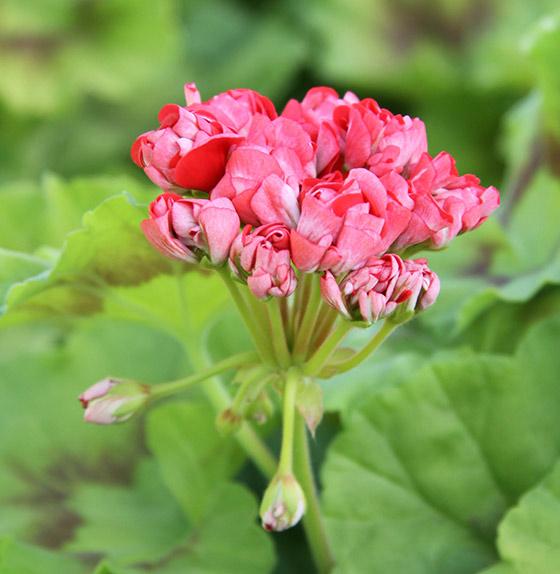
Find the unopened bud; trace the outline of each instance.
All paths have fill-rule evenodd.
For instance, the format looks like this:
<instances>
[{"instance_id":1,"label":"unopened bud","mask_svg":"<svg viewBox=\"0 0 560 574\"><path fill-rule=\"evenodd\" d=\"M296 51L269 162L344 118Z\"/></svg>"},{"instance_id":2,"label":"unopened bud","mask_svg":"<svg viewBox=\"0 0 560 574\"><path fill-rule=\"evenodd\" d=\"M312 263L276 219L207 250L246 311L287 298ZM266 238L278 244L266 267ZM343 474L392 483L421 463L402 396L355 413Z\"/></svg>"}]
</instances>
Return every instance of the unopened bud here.
<instances>
[{"instance_id":1,"label":"unopened bud","mask_svg":"<svg viewBox=\"0 0 560 574\"><path fill-rule=\"evenodd\" d=\"M150 391L149 386L133 381L124 381L107 378L93 385L80 395L79 399L85 409L84 420L91 423L100 424L111 424L124 422L128 420L142 408L148 400Z\"/></svg>"},{"instance_id":2,"label":"unopened bud","mask_svg":"<svg viewBox=\"0 0 560 574\"><path fill-rule=\"evenodd\" d=\"M283 531L297 524L304 514L306 505L303 491L299 484L293 475L289 474L283 475L276 475L271 482L265 492L260 508L260 512L263 528L268 531Z\"/></svg>"},{"instance_id":3,"label":"unopened bud","mask_svg":"<svg viewBox=\"0 0 560 574\"><path fill-rule=\"evenodd\" d=\"M274 415L274 404L266 392L262 392L250 406L248 407L246 417L254 421L258 424L264 424Z\"/></svg>"},{"instance_id":4,"label":"unopened bud","mask_svg":"<svg viewBox=\"0 0 560 574\"><path fill-rule=\"evenodd\" d=\"M217 416L216 421L216 426L219 433L223 436L228 436L238 431L241 427L243 420L242 416L236 413L230 408L224 410Z\"/></svg>"}]
</instances>

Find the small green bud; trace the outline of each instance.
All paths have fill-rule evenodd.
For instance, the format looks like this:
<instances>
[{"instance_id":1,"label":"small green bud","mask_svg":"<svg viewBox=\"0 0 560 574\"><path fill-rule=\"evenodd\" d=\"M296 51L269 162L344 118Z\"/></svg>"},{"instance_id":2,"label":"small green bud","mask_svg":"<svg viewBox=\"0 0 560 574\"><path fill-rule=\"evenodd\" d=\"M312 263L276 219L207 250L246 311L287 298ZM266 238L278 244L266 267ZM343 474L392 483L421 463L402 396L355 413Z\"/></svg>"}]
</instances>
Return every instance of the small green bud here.
<instances>
[{"instance_id":1,"label":"small green bud","mask_svg":"<svg viewBox=\"0 0 560 574\"><path fill-rule=\"evenodd\" d=\"M223 436L227 436L232 434L236 432L241 428L243 417L237 414L230 408L224 410L217 416L216 421L216 426L219 433Z\"/></svg>"},{"instance_id":2,"label":"small green bud","mask_svg":"<svg viewBox=\"0 0 560 574\"><path fill-rule=\"evenodd\" d=\"M292 474L287 474L283 475L276 475L267 488L264 494L260 509L260 514L263 528L268 531L282 531L292 527L298 523L304 514L306 505L305 498L302 488Z\"/></svg>"},{"instance_id":3,"label":"small green bud","mask_svg":"<svg viewBox=\"0 0 560 574\"><path fill-rule=\"evenodd\" d=\"M275 407L267 392L261 392L259 396L255 400L248 408L246 413L246 417L254 421L258 424L265 424L274 413Z\"/></svg>"}]
</instances>

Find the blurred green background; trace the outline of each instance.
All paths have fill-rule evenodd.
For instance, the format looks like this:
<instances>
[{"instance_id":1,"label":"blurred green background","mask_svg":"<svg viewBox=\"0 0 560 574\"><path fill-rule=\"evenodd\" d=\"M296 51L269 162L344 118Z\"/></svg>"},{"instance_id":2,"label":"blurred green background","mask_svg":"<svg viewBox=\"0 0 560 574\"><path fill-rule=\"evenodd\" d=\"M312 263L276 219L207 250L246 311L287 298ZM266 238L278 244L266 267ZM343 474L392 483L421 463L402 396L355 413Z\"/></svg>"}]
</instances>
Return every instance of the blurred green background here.
<instances>
[{"instance_id":1,"label":"blurred green background","mask_svg":"<svg viewBox=\"0 0 560 574\"><path fill-rule=\"evenodd\" d=\"M289 97L300 96L311 86L325 84L375 98L396 112L420 115L427 123L432 151L446 149L457 156L462 169L479 173L487 183L500 183L507 151L503 136L504 117L512 105L538 85L547 90L547 64L542 62L543 45L535 47L532 37L557 5L556 0L396 0L290 0L263 2L247 0L163 0L156 2L125 0L3 0L0 10L0 163L1 182L37 177L50 170L64 176L134 172L128 157L128 147L136 134L154 126L157 108L168 101L182 102L182 83L195 80L205 97L233 87L252 87L271 97L280 108Z\"/></svg>"},{"instance_id":2,"label":"blurred green background","mask_svg":"<svg viewBox=\"0 0 560 574\"><path fill-rule=\"evenodd\" d=\"M155 127L158 108L169 101L183 103L182 84L195 80L204 97L235 87L254 88L268 96L281 108L290 97L302 97L311 86L326 85L374 98L394 112L419 116L426 122L431 153L446 149L456 157L460 171L473 172L502 191L503 207L485 226L429 259L442 278L442 294L435 308L393 337L374 362L325 384L326 420L319 429L315 451L317 465L353 410L392 386L429 384L409 377L444 352L454 353L443 378L453 388L465 388L466 370L502 400L503 382L515 379L540 390L540 396L519 384L519 401L496 415L503 425L522 420L501 452L480 438L482 454L492 451L512 476L508 500L492 513L485 508L465 527L491 539L491 548L477 549L453 536L451 526L431 532L436 520L430 515L426 532L444 548L460 547L454 564L429 562L414 529L386 542L381 532L401 531L400 506L387 504L379 531L362 519L363 535L352 531L353 519L343 514L364 504L363 499L344 504L335 498L344 492L332 470L323 474L334 534L342 555L357 564L339 574L411 574L410 566L374 561L363 538L381 540L377 555L408 556L423 574L468 574L507 556L493 544L497 522L522 493L532 488L558 458L558 353L554 351L560 334L560 25L558 0L157 0L1 0L0 5L0 299L6 312L0 319L0 574L58 574L90 572L102 557L109 557L97 574L176 573L215 573L313 572L300 527L275 539L277 559L273 559L271 542L254 527L255 501L231 477L259 493L265 484L230 441L220 442L213 431L213 412L199 395L157 409L144 420L118 429L87 428L74 398L86 386L110 373L158 383L199 368L202 358L193 350L202 340L214 359L247 347L232 311L223 311L227 298L218 286L192 277L186 279L191 308L180 325L179 303L167 284L171 270L144 242L137 225L144 212L117 196L84 218L85 230L76 234L84 213L123 191L143 205L158 192L129 158L129 146L139 133ZM455 499L433 477L469 479L471 467L442 446L445 469L419 438L419 451L425 458L416 482L429 475L446 504ZM455 396L469 420L495 400L481 393ZM163 561L187 533L197 550L177 566ZM543 562L531 570L492 569L492 574L551 574L560 568ZM205 499L221 511L208 517L196 504ZM404 428L418 413L404 409ZM209 456L226 461L207 469ZM349 531L360 544L344 546ZM157 449L162 442L177 446L177 451ZM272 423L268 439L274 447L277 440ZM220 483L218 500L209 490Z\"/></svg>"}]
</instances>

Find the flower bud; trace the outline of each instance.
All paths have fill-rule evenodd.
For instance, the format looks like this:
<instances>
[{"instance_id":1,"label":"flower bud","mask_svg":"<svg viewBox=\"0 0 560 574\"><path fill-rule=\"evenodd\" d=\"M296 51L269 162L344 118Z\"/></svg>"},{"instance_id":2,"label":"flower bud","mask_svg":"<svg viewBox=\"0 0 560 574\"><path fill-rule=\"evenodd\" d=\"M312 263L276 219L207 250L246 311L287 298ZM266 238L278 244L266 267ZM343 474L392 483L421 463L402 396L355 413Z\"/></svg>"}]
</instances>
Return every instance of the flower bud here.
<instances>
[{"instance_id":1,"label":"flower bud","mask_svg":"<svg viewBox=\"0 0 560 574\"><path fill-rule=\"evenodd\" d=\"M291 295L297 286L297 278L291 266L291 258L289 248L289 230L284 224L269 224L253 229L247 225L233 242L230 254L230 268L235 275L242 280L246 280L249 288L258 299L265 299L271 296L276 297L287 297Z\"/></svg>"},{"instance_id":2,"label":"flower bud","mask_svg":"<svg viewBox=\"0 0 560 574\"><path fill-rule=\"evenodd\" d=\"M238 431L241 427L243 420L242 416L234 412L231 408L227 408L218 415L216 419L216 427L219 433L223 436L228 436L233 434Z\"/></svg>"},{"instance_id":3,"label":"flower bud","mask_svg":"<svg viewBox=\"0 0 560 574\"><path fill-rule=\"evenodd\" d=\"M268 531L283 531L297 524L304 514L306 505L304 493L301 487L293 475L288 474L284 475L276 475L267 488L264 494L260 509L260 515L262 522L263 528Z\"/></svg>"},{"instance_id":4,"label":"flower bud","mask_svg":"<svg viewBox=\"0 0 560 574\"><path fill-rule=\"evenodd\" d=\"M93 385L80 395L79 399L85 410L84 421L96 424L108 424L119 423L127 421L143 407L149 398L150 391L148 386L132 381L124 381L107 378Z\"/></svg>"},{"instance_id":5,"label":"flower bud","mask_svg":"<svg viewBox=\"0 0 560 574\"><path fill-rule=\"evenodd\" d=\"M168 257L191 263L198 262L205 254L213 265L220 265L227 259L231 245L239 232L240 220L230 200L224 197L215 200L197 199L187 199L172 193L163 193L150 204L150 218L143 221L141 226L147 239L161 252Z\"/></svg>"},{"instance_id":6,"label":"flower bud","mask_svg":"<svg viewBox=\"0 0 560 574\"><path fill-rule=\"evenodd\" d=\"M348 274L339 285L331 272L327 272L321 280L321 289L324 299L334 308L351 320L362 321L369 325L380 319L390 317L393 322L400 323L410 319L415 313L425 309L433 304L439 293L440 284L437 275L429 269L425 259L403 260L398 255L388 254L379 259L370 260L367 266Z\"/></svg>"},{"instance_id":7,"label":"flower bud","mask_svg":"<svg viewBox=\"0 0 560 574\"><path fill-rule=\"evenodd\" d=\"M247 407L246 417L260 425L264 424L273 416L275 408L273 402L267 393L263 390L258 396L248 408Z\"/></svg>"}]
</instances>

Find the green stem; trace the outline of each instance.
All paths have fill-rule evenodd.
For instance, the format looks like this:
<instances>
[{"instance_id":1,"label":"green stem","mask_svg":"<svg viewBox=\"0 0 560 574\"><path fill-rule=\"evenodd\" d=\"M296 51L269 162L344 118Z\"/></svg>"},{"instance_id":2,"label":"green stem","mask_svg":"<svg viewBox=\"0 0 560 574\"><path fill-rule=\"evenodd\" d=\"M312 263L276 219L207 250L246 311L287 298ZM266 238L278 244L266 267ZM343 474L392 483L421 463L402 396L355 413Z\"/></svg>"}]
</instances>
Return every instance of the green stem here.
<instances>
[{"instance_id":1,"label":"green stem","mask_svg":"<svg viewBox=\"0 0 560 574\"><path fill-rule=\"evenodd\" d=\"M294 451L295 459L295 475L305 494L307 507L303 519L303 523L307 539L319 574L328 574L334 566L334 561L321 512L317 489L314 479L306 428L303 417L298 414L296 422L295 445Z\"/></svg>"},{"instance_id":2,"label":"green stem","mask_svg":"<svg viewBox=\"0 0 560 574\"><path fill-rule=\"evenodd\" d=\"M259 358L257 354L253 352L248 352L231 356L215 364L211 367L195 373L187 377L171 382L154 385L151 388L151 396L154 398L160 398L171 395L184 390L213 376L228 370L237 368L252 363L257 362Z\"/></svg>"},{"instance_id":3,"label":"green stem","mask_svg":"<svg viewBox=\"0 0 560 574\"><path fill-rule=\"evenodd\" d=\"M280 297L278 298L282 319L283 323L286 334L288 335L289 327L289 318L288 297Z\"/></svg>"},{"instance_id":4,"label":"green stem","mask_svg":"<svg viewBox=\"0 0 560 574\"><path fill-rule=\"evenodd\" d=\"M268 358L268 364L273 365L277 363L275 356L275 349L273 343L273 339L267 302L257 299L248 288L243 288L245 295L245 299L251 315L257 323L258 327L257 331L260 333L259 338L260 343L264 352Z\"/></svg>"},{"instance_id":5,"label":"green stem","mask_svg":"<svg viewBox=\"0 0 560 574\"><path fill-rule=\"evenodd\" d=\"M370 354L374 352L396 328L398 325L386 319L382 326L372 339L358 352L349 359L340 363L334 365L338 373L343 373L354 368L367 358Z\"/></svg>"},{"instance_id":6,"label":"green stem","mask_svg":"<svg viewBox=\"0 0 560 574\"><path fill-rule=\"evenodd\" d=\"M251 404L256 398L262 389L267 380L267 376L270 372L269 368L261 366L251 370L244 379L235 395L231 406L231 410L235 415L244 416L247 404Z\"/></svg>"},{"instance_id":7,"label":"green stem","mask_svg":"<svg viewBox=\"0 0 560 574\"><path fill-rule=\"evenodd\" d=\"M307 304L303 310L303 318L299 325L295 338L294 353L294 358L301 361L305 359L308 352L309 344L313 335L313 328L317 319L317 316L321 307L321 294L318 282L314 280L314 276L310 276L311 291L308 299ZM317 279L320 277L317 275Z\"/></svg>"},{"instance_id":8,"label":"green stem","mask_svg":"<svg viewBox=\"0 0 560 574\"><path fill-rule=\"evenodd\" d=\"M353 325L348 321L343 321L329 336L321 346L303 367L305 376L315 376L320 373L320 372L338 345L344 338Z\"/></svg>"},{"instance_id":9,"label":"green stem","mask_svg":"<svg viewBox=\"0 0 560 574\"><path fill-rule=\"evenodd\" d=\"M287 372L283 396L283 413L282 436L282 441L278 472L279 475L292 475L293 459L294 424L295 418L295 404L298 382L301 375L297 369L291 368Z\"/></svg>"},{"instance_id":10,"label":"green stem","mask_svg":"<svg viewBox=\"0 0 560 574\"><path fill-rule=\"evenodd\" d=\"M278 298L272 298L274 299L267 304L271 327L271 334L272 342L278 363L283 369L288 368L291 363L291 356L287 341L280 305Z\"/></svg>"},{"instance_id":11,"label":"green stem","mask_svg":"<svg viewBox=\"0 0 560 574\"><path fill-rule=\"evenodd\" d=\"M324 306L324 310L321 314L313 330L313 338L310 345L310 349L312 352L316 351L319 347L326 339L330 333L334 324L340 315L339 311L336 310L326 304Z\"/></svg>"},{"instance_id":12,"label":"green stem","mask_svg":"<svg viewBox=\"0 0 560 574\"><path fill-rule=\"evenodd\" d=\"M267 346L267 337L260 332L255 323L255 318L251 313L245 300L237 285L230 275L228 269L224 268L218 271L230 293L240 313L250 332L254 344L264 363L269 364L273 361ZM253 307L253 312L258 315L259 311Z\"/></svg>"},{"instance_id":13,"label":"green stem","mask_svg":"<svg viewBox=\"0 0 560 574\"><path fill-rule=\"evenodd\" d=\"M248 423L244 422L240 430L236 433L235 437L248 456L262 473L268 478L272 478L275 475L277 463L274 457L268 448L254 430ZM207 396L216 412L220 412L231 406L231 397L217 376L215 376L203 382L203 388ZM194 367L203 368L206 362L198 350L191 349L189 355Z\"/></svg>"},{"instance_id":14,"label":"green stem","mask_svg":"<svg viewBox=\"0 0 560 574\"><path fill-rule=\"evenodd\" d=\"M261 472L265 476L269 479L273 478L276 472L277 464L276 460L268 448L251 426L245 421L236 436L236 437L241 446L255 465Z\"/></svg>"},{"instance_id":15,"label":"green stem","mask_svg":"<svg viewBox=\"0 0 560 574\"><path fill-rule=\"evenodd\" d=\"M241 428L236 434L236 438L243 450L263 475L270 479L276 474L277 461L261 438L248 423L244 422ZM218 376L215 375L202 383L203 389L214 409L218 413L229 407L231 403L231 397ZM206 355L201 346L201 342L193 344L187 330L181 341L194 369L200 370L208 368ZM177 287L183 315L188 318L185 294L181 280L181 276L177 276Z\"/></svg>"},{"instance_id":16,"label":"green stem","mask_svg":"<svg viewBox=\"0 0 560 574\"><path fill-rule=\"evenodd\" d=\"M294 335L296 337L308 302L311 289L311 285L313 278L312 274L302 273L301 278L298 283L296 291L296 299L292 319L293 331Z\"/></svg>"}]
</instances>

